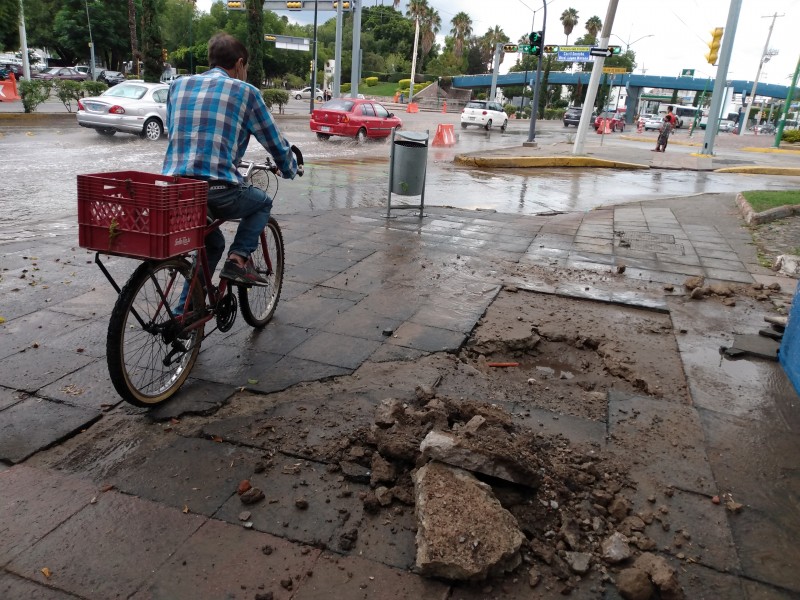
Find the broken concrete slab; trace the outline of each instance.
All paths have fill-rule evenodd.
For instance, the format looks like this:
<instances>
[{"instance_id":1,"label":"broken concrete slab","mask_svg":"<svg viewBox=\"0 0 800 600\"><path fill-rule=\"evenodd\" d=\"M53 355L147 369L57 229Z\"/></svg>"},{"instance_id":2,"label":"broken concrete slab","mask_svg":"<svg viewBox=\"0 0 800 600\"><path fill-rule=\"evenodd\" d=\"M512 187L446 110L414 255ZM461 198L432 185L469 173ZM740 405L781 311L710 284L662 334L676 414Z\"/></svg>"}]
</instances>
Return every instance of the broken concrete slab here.
<instances>
[{"instance_id":1,"label":"broken concrete slab","mask_svg":"<svg viewBox=\"0 0 800 600\"><path fill-rule=\"evenodd\" d=\"M436 460L465 470L472 471L530 487L537 487L540 478L536 470L537 462L533 460L526 448L519 446L510 434L497 435L499 429L486 426L486 431L491 430L494 435L483 435L480 430L474 432L466 431L457 433L436 431L429 432L420 445L421 458Z\"/></svg>"},{"instance_id":2,"label":"broken concrete slab","mask_svg":"<svg viewBox=\"0 0 800 600\"><path fill-rule=\"evenodd\" d=\"M489 486L479 481L468 472L437 462L429 462L414 474L417 526L417 567L423 575L453 580L480 580L512 570L522 561L519 552L525 537L519 529L515 518L503 508L493 495Z\"/></svg>"},{"instance_id":3,"label":"broken concrete slab","mask_svg":"<svg viewBox=\"0 0 800 600\"><path fill-rule=\"evenodd\" d=\"M744 356L759 358L763 358L777 361L780 347L780 342L757 334L748 334L740 335L736 334L731 346L719 348L724 355L733 358L738 358Z\"/></svg>"}]
</instances>

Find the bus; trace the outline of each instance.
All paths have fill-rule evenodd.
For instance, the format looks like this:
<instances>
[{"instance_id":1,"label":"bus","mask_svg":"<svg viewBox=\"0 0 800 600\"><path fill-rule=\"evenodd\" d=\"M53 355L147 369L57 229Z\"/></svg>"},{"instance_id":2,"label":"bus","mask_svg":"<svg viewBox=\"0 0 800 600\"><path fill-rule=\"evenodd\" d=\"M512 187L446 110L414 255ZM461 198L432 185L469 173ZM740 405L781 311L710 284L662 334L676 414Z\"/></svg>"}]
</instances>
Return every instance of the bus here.
<instances>
[{"instance_id":1,"label":"bus","mask_svg":"<svg viewBox=\"0 0 800 600\"><path fill-rule=\"evenodd\" d=\"M696 107L692 106L674 106L674 113L677 119L677 128L688 127L693 123L700 110Z\"/></svg>"}]
</instances>

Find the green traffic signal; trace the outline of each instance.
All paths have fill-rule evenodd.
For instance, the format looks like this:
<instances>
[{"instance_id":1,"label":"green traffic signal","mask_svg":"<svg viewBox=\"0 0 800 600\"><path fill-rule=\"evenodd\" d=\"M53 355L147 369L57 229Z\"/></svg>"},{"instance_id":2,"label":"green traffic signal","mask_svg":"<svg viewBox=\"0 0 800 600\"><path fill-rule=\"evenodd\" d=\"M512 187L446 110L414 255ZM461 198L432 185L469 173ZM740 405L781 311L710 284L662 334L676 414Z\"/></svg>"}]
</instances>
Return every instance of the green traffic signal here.
<instances>
[{"instance_id":1,"label":"green traffic signal","mask_svg":"<svg viewBox=\"0 0 800 600\"><path fill-rule=\"evenodd\" d=\"M622 50L621 46L612 45L608 46L608 47L612 54L613 55L617 55L621 54L621 50Z\"/></svg>"},{"instance_id":2,"label":"green traffic signal","mask_svg":"<svg viewBox=\"0 0 800 600\"><path fill-rule=\"evenodd\" d=\"M543 31L535 31L530 33L529 37L530 41L530 47L529 54L537 56L541 56L543 47Z\"/></svg>"}]
</instances>

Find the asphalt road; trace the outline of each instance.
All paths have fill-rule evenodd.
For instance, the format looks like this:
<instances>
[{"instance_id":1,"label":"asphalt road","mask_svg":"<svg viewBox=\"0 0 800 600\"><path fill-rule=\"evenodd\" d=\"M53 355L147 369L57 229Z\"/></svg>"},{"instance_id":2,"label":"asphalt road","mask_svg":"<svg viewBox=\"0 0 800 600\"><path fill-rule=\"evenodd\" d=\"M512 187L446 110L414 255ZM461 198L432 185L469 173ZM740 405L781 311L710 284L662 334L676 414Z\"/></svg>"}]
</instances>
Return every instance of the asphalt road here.
<instances>
[{"instance_id":1,"label":"asphalt road","mask_svg":"<svg viewBox=\"0 0 800 600\"><path fill-rule=\"evenodd\" d=\"M511 121L507 131L459 128L459 114L424 113L402 114L404 130L430 131L432 138L439 123L454 124L458 142L453 147L429 147L425 196L425 204L523 214L589 210L601 206L651 199L747 189L783 189L800 187L800 178L653 170L627 171L601 169L478 169L453 165L455 154L522 145L528 134L529 121ZM2 168L4 183L0 199L0 240L28 228L37 228L38 223L73 219L76 214L76 174L129 170L160 171L167 141L152 142L121 133L111 138L101 137L93 131L63 124L30 128L8 128L0 133L3 147ZM275 207L275 214L357 207L386 206L388 192L388 169L392 145L386 140L370 141L362 145L343 137L320 142L307 126L307 103L292 102L285 115L276 117L286 136L303 150L308 165L306 178L280 182ZM575 128L565 129L560 122L539 122L537 141L544 145L566 141L575 135ZM615 135L604 136L602 144L634 144ZM253 143L246 157L260 159L264 151ZM393 196L392 202L418 204L420 198ZM675 145L669 151L688 152L693 149ZM592 132L591 143L598 144L598 137Z\"/></svg>"}]
</instances>

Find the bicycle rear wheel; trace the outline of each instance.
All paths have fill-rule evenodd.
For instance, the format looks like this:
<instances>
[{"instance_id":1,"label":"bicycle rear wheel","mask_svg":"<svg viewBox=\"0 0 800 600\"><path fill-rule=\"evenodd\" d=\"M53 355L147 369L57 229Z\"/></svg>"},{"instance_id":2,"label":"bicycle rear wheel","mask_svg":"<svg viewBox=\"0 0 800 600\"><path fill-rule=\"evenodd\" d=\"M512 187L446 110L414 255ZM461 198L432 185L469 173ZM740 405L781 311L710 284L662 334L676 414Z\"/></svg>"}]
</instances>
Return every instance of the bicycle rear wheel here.
<instances>
[{"instance_id":1,"label":"bicycle rear wheel","mask_svg":"<svg viewBox=\"0 0 800 600\"><path fill-rule=\"evenodd\" d=\"M144 262L136 270L122 289L111 315L107 337L107 359L110 377L118 393L131 404L143 407L153 406L170 398L186 380L197 358L203 337L203 325L188 331L183 323L189 323L206 310L201 286L195 285L191 297L191 305L198 312L188 311L180 317L170 318L170 309L174 312L179 306L179 298L185 282L191 279L191 265L183 258L173 258L158 263Z\"/></svg>"},{"instance_id":2,"label":"bicycle rear wheel","mask_svg":"<svg viewBox=\"0 0 800 600\"><path fill-rule=\"evenodd\" d=\"M269 285L248 287L239 286L238 291L241 313L246 322L253 327L258 328L264 327L271 319L275 311L279 299L284 271L284 249L282 233L277 221L271 217L261 235L259 245L251 256L252 260L257 271L269 281Z\"/></svg>"}]
</instances>

